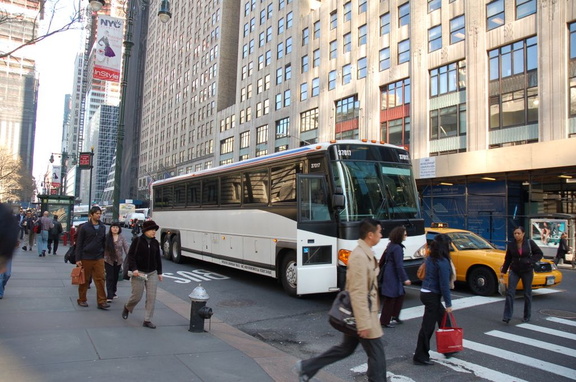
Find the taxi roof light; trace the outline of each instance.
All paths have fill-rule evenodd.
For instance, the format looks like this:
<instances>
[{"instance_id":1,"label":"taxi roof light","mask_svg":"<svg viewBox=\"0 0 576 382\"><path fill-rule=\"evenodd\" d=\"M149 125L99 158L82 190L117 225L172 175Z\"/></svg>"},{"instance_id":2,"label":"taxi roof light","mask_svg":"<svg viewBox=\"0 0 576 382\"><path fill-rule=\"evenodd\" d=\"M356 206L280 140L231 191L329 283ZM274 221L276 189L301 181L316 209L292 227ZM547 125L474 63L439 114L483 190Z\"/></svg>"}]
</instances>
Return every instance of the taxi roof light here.
<instances>
[{"instance_id":1,"label":"taxi roof light","mask_svg":"<svg viewBox=\"0 0 576 382\"><path fill-rule=\"evenodd\" d=\"M432 228L449 228L449 227L448 223L436 222L432 222L431 225Z\"/></svg>"}]
</instances>

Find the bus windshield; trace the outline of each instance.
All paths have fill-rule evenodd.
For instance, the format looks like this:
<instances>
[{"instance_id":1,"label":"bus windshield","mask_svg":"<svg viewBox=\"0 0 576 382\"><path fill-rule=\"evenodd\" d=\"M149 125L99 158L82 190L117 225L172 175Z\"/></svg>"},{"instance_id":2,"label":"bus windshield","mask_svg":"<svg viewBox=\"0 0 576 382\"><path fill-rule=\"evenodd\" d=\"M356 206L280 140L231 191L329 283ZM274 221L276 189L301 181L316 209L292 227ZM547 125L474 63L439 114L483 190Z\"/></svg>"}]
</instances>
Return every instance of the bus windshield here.
<instances>
[{"instance_id":1,"label":"bus windshield","mask_svg":"<svg viewBox=\"0 0 576 382\"><path fill-rule=\"evenodd\" d=\"M405 165L368 161L348 161L333 161L333 171L335 179L335 185L341 187L345 196L346 203L340 214L341 221L356 221L369 217L380 220L420 218L417 195L410 167Z\"/></svg>"}]
</instances>

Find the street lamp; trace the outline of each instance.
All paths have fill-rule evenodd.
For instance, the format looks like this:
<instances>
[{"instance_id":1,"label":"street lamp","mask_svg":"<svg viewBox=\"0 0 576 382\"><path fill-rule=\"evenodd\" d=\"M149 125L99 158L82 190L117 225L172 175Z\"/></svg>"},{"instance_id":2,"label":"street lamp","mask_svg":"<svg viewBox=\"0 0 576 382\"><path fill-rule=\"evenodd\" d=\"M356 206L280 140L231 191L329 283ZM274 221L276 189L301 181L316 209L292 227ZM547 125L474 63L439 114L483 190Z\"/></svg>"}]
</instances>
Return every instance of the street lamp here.
<instances>
[{"instance_id":1,"label":"street lamp","mask_svg":"<svg viewBox=\"0 0 576 382\"><path fill-rule=\"evenodd\" d=\"M105 0L90 0L90 5L93 11L96 12L100 11L101 9L105 4Z\"/></svg>"},{"instance_id":2,"label":"street lamp","mask_svg":"<svg viewBox=\"0 0 576 382\"><path fill-rule=\"evenodd\" d=\"M68 153L64 151L63 153L51 153L51 155L49 161L52 165L54 162L54 155L60 156L61 160L61 167L60 182L61 180L60 186L60 190L59 194L61 195L65 195L66 186L67 178L67 171Z\"/></svg>"},{"instance_id":3,"label":"street lamp","mask_svg":"<svg viewBox=\"0 0 576 382\"><path fill-rule=\"evenodd\" d=\"M134 9L131 5L132 0L127 0L126 6L128 7L127 24L124 42L124 48L121 85L121 89L118 120L118 124L116 148L116 153L114 181L113 196L113 220L118 222L119 216L120 194L120 189L122 166L123 147L125 122L126 96L129 63L132 47L134 44L132 41L134 13ZM158 16L161 22L166 23L171 17L171 13L169 9L169 0L162 0ZM91 0L90 4L93 10L98 11L94 6L94 2L101 2L100 9L106 0ZM148 7L148 0L142 0L142 7Z\"/></svg>"}]
</instances>

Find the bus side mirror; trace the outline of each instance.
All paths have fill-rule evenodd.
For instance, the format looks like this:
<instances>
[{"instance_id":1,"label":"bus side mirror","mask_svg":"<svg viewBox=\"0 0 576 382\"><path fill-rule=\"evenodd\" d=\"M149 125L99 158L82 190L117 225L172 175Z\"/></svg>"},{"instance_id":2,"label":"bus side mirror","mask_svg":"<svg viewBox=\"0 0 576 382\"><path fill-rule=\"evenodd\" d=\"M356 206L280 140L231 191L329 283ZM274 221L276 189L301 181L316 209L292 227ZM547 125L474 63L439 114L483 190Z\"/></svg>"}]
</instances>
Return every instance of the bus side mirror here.
<instances>
[{"instance_id":1,"label":"bus side mirror","mask_svg":"<svg viewBox=\"0 0 576 382\"><path fill-rule=\"evenodd\" d=\"M345 198L343 194L343 191L341 187L336 187L333 195L332 196L332 204L333 208L338 209L343 209L345 206Z\"/></svg>"}]
</instances>

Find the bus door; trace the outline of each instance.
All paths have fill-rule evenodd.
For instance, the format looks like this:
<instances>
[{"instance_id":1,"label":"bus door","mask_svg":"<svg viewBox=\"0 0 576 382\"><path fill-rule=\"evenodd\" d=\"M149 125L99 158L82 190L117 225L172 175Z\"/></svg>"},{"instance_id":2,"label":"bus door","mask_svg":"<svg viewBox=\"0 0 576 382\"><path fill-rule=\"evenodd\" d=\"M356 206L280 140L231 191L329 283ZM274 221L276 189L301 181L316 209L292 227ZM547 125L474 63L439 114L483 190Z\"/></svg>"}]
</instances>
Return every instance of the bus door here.
<instances>
[{"instance_id":1,"label":"bus door","mask_svg":"<svg viewBox=\"0 0 576 382\"><path fill-rule=\"evenodd\" d=\"M325 292L337 289L337 225L334 217L331 213L328 190L324 175L303 175L298 175L298 210L297 233L297 294Z\"/></svg>"}]
</instances>

